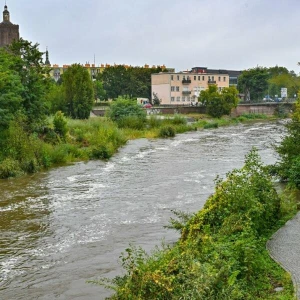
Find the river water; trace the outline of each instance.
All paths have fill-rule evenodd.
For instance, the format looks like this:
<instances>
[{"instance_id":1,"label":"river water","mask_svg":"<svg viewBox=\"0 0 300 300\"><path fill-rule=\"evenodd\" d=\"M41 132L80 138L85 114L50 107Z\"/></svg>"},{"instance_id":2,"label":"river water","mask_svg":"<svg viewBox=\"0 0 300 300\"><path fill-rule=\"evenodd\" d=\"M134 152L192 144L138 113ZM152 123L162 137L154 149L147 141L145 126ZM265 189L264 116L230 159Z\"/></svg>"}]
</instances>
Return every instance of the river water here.
<instances>
[{"instance_id":1,"label":"river water","mask_svg":"<svg viewBox=\"0 0 300 300\"><path fill-rule=\"evenodd\" d=\"M276 157L271 144L280 141L284 133L284 127L277 123L257 123L250 125L241 125L181 134L172 139L138 140L131 141L124 147L108 162L92 161L59 168L19 179L0 180L0 299L29 299L77 299L84 300L103 299L111 293L101 287L85 283L88 280L103 276L112 278L122 272L118 262L121 252L131 244L141 246L148 251L161 244L162 239L167 243L173 242L179 237L175 231L165 229L173 209L194 212L201 209L207 198L213 191L216 174L224 177L228 171L242 166L245 154L254 146L258 149L263 161L268 164L276 162Z\"/></svg>"}]
</instances>

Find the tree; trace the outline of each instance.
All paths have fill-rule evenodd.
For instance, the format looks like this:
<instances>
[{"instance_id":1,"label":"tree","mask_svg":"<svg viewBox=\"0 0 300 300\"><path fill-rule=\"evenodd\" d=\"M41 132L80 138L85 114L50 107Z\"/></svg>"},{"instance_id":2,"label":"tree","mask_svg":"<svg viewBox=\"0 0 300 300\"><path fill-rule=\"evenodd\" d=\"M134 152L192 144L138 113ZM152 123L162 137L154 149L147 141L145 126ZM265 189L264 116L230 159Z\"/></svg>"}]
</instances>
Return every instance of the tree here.
<instances>
[{"instance_id":1,"label":"tree","mask_svg":"<svg viewBox=\"0 0 300 300\"><path fill-rule=\"evenodd\" d=\"M45 100L45 96L48 91L50 84L50 75L49 77L50 68L44 65L43 60L43 52L40 52L38 48L38 43L34 44L21 38L21 39L11 44L7 49L14 63L11 67L12 71L17 72L23 87L21 94L22 100L22 109L27 119L27 123L30 130L35 130L44 124L45 117L48 113L48 108Z\"/></svg>"},{"instance_id":2,"label":"tree","mask_svg":"<svg viewBox=\"0 0 300 300\"><path fill-rule=\"evenodd\" d=\"M249 69L242 72L238 79L238 88L239 92L244 94L246 100L250 100L257 101L263 99L265 93L268 89L268 80L270 76L270 75L267 68L260 67L256 67L256 68Z\"/></svg>"},{"instance_id":3,"label":"tree","mask_svg":"<svg viewBox=\"0 0 300 300\"><path fill-rule=\"evenodd\" d=\"M7 53L4 49L0 49L0 129L7 129L9 125L9 122L13 119L16 112L21 109L22 101L22 97L23 87L19 76L17 72L13 70L14 60L12 56Z\"/></svg>"},{"instance_id":4,"label":"tree","mask_svg":"<svg viewBox=\"0 0 300 300\"><path fill-rule=\"evenodd\" d=\"M72 64L66 71L63 75L63 87L65 95L66 107L66 114L75 119L88 119L90 115L90 112L93 106L94 98L94 92L93 83L88 72L85 68L78 64Z\"/></svg>"},{"instance_id":5,"label":"tree","mask_svg":"<svg viewBox=\"0 0 300 300\"><path fill-rule=\"evenodd\" d=\"M105 100L106 96L106 93L103 87L103 83L101 81L97 80L95 80L94 82L93 80L94 93L96 102L99 98L100 102L101 100Z\"/></svg>"},{"instance_id":6,"label":"tree","mask_svg":"<svg viewBox=\"0 0 300 300\"><path fill-rule=\"evenodd\" d=\"M166 71L159 67L157 68L129 67L126 67L121 65L114 66L108 67L102 73L98 75L97 80L101 81L106 92L106 97L110 99L115 99L120 96L129 96L130 98L141 97L151 99L151 74Z\"/></svg>"},{"instance_id":7,"label":"tree","mask_svg":"<svg viewBox=\"0 0 300 300\"><path fill-rule=\"evenodd\" d=\"M229 115L232 109L237 106L239 100L238 97L238 92L235 87L223 88L219 93L217 85L209 85L209 87L207 90L201 91L199 101L202 105L206 107L206 110L209 115L219 118L223 115Z\"/></svg>"}]
</instances>

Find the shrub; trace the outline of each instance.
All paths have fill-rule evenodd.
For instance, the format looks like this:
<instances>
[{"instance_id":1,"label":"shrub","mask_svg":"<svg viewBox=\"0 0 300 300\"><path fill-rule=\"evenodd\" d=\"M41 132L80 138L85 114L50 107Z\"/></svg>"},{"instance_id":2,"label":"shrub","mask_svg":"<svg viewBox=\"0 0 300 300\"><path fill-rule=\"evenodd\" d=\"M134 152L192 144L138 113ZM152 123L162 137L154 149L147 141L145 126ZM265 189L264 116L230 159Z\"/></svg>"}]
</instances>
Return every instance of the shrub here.
<instances>
[{"instance_id":1,"label":"shrub","mask_svg":"<svg viewBox=\"0 0 300 300\"><path fill-rule=\"evenodd\" d=\"M218 128L219 126L217 122L212 122L214 123L208 123L203 126L204 129L207 129Z\"/></svg>"},{"instance_id":2,"label":"shrub","mask_svg":"<svg viewBox=\"0 0 300 300\"><path fill-rule=\"evenodd\" d=\"M186 125L187 123L187 121L185 117L179 115L175 115L175 117L171 119L171 123L174 125Z\"/></svg>"},{"instance_id":3,"label":"shrub","mask_svg":"<svg viewBox=\"0 0 300 300\"><path fill-rule=\"evenodd\" d=\"M147 123L150 129L151 128L155 128L160 127L163 121L164 120L160 119L153 115L152 114L148 120L147 119Z\"/></svg>"},{"instance_id":4,"label":"shrub","mask_svg":"<svg viewBox=\"0 0 300 300\"><path fill-rule=\"evenodd\" d=\"M136 100L120 99L118 99L118 100L112 103L111 102L110 108L107 113L108 116L111 120L116 121L120 121L122 118L130 116L134 116L140 119L145 122L146 120L146 113L144 109L136 103Z\"/></svg>"},{"instance_id":5,"label":"shrub","mask_svg":"<svg viewBox=\"0 0 300 300\"><path fill-rule=\"evenodd\" d=\"M140 116L128 115L130 116L125 116L116 121L118 125L118 127L123 128L129 128L138 130L142 130L143 129L145 125L145 121L144 119L139 117Z\"/></svg>"},{"instance_id":6,"label":"shrub","mask_svg":"<svg viewBox=\"0 0 300 300\"><path fill-rule=\"evenodd\" d=\"M6 178L15 177L23 173L19 165L19 163L18 161L11 158L7 158L1 162L0 163L0 178L2 179Z\"/></svg>"},{"instance_id":7,"label":"shrub","mask_svg":"<svg viewBox=\"0 0 300 300\"><path fill-rule=\"evenodd\" d=\"M175 131L174 127L170 126L165 126L161 128L160 127L159 133L159 137L165 138L174 137L175 135Z\"/></svg>"},{"instance_id":8,"label":"shrub","mask_svg":"<svg viewBox=\"0 0 300 300\"><path fill-rule=\"evenodd\" d=\"M65 140L67 132L68 132L67 121L64 115L61 111L57 111L55 115L53 120L54 130L63 140Z\"/></svg>"}]
</instances>

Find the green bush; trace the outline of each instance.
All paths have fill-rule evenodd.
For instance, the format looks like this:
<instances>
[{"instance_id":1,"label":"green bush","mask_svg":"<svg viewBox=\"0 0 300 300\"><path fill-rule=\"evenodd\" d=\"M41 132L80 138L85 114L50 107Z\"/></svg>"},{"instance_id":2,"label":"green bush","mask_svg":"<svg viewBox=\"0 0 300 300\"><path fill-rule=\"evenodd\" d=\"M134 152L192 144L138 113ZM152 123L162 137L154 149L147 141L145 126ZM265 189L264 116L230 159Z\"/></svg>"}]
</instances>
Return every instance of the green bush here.
<instances>
[{"instance_id":1,"label":"green bush","mask_svg":"<svg viewBox=\"0 0 300 300\"><path fill-rule=\"evenodd\" d=\"M66 118L65 118L63 113L61 111L57 111L55 115L54 116L53 122L54 128L54 130L64 141L66 137L68 131L67 122Z\"/></svg>"},{"instance_id":2,"label":"green bush","mask_svg":"<svg viewBox=\"0 0 300 300\"><path fill-rule=\"evenodd\" d=\"M15 177L23 173L21 169L18 161L11 158L7 158L1 162L0 163L0 178L2 179L6 178Z\"/></svg>"},{"instance_id":3,"label":"green bush","mask_svg":"<svg viewBox=\"0 0 300 300\"><path fill-rule=\"evenodd\" d=\"M186 125L187 123L187 121L185 117L179 115L175 115L174 118L170 119L172 124L175 125Z\"/></svg>"},{"instance_id":4,"label":"green bush","mask_svg":"<svg viewBox=\"0 0 300 300\"><path fill-rule=\"evenodd\" d=\"M139 117L140 116L128 115L130 116L125 116L116 121L118 125L118 127L123 128L128 128L132 129L141 130L145 127L145 121L144 119Z\"/></svg>"},{"instance_id":5,"label":"green bush","mask_svg":"<svg viewBox=\"0 0 300 300\"><path fill-rule=\"evenodd\" d=\"M163 126L165 127L161 127L159 131L159 137L164 138L174 137L175 135L175 131L174 127L170 126Z\"/></svg>"},{"instance_id":6,"label":"green bush","mask_svg":"<svg viewBox=\"0 0 300 300\"><path fill-rule=\"evenodd\" d=\"M161 126L163 122L163 120L156 117L157 116L151 115L149 119L147 120L147 124L149 128L157 128Z\"/></svg>"},{"instance_id":7,"label":"green bush","mask_svg":"<svg viewBox=\"0 0 300 300\"><path fill-rule=\"evenodd\" d=\"M212 122L214 123L207 123L202 127L205 129L207 129L218 128L219 126L217 122Z\"/></svg>"},{"instance_id":8,"label":"green bush","mask_svg":"<svg viewBox=\"0 0 300 300\"><path fill-rule=\"evenodd\" d=\"M116 101L111 103L110 108L107 113L107 115L111 120L116 121L120 121L122 118L130 116L134 116L140 119L145 122L146 120L146 113L144 109L139 105L136 102L136 100L120 99Z\"/></svg>"},{"instance_id":9,"label":"green bush","mask_svg":"<svg viewBox=\"0 0 300 300\"><path fill-rule=\"evenodd\" d=\"M113 152L109 149L108 148L108 147L104 145L100 145L99 147L93 147L91 150L90 155L90 159L108 159L112 156Z\"/></svg>"}]
</instances>

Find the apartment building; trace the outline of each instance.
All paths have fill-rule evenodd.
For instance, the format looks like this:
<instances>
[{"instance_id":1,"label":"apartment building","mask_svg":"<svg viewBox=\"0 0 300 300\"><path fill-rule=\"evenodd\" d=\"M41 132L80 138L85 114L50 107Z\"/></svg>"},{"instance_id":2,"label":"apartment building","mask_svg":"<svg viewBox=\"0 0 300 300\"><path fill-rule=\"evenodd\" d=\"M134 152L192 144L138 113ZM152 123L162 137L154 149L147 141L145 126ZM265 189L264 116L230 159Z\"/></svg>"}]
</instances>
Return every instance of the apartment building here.
<instances>
[{"instance_id":1,"label":"apartment building","mask_svg":"<svg viewBox=\"0 0 300 300\"><path fill-rule=\"evenodd\" d=\"M151 77L152 97L157 96L161 101L161 105L189 105L197 103L201 91L207 89L210 84L216 84L219 90L232 85L236 85L239 71L215 70L208 69L205 67L196 67L189 71L176 73L167 72L169 73L164 73L152 74Z\"/></svg>"}]
</instances>

